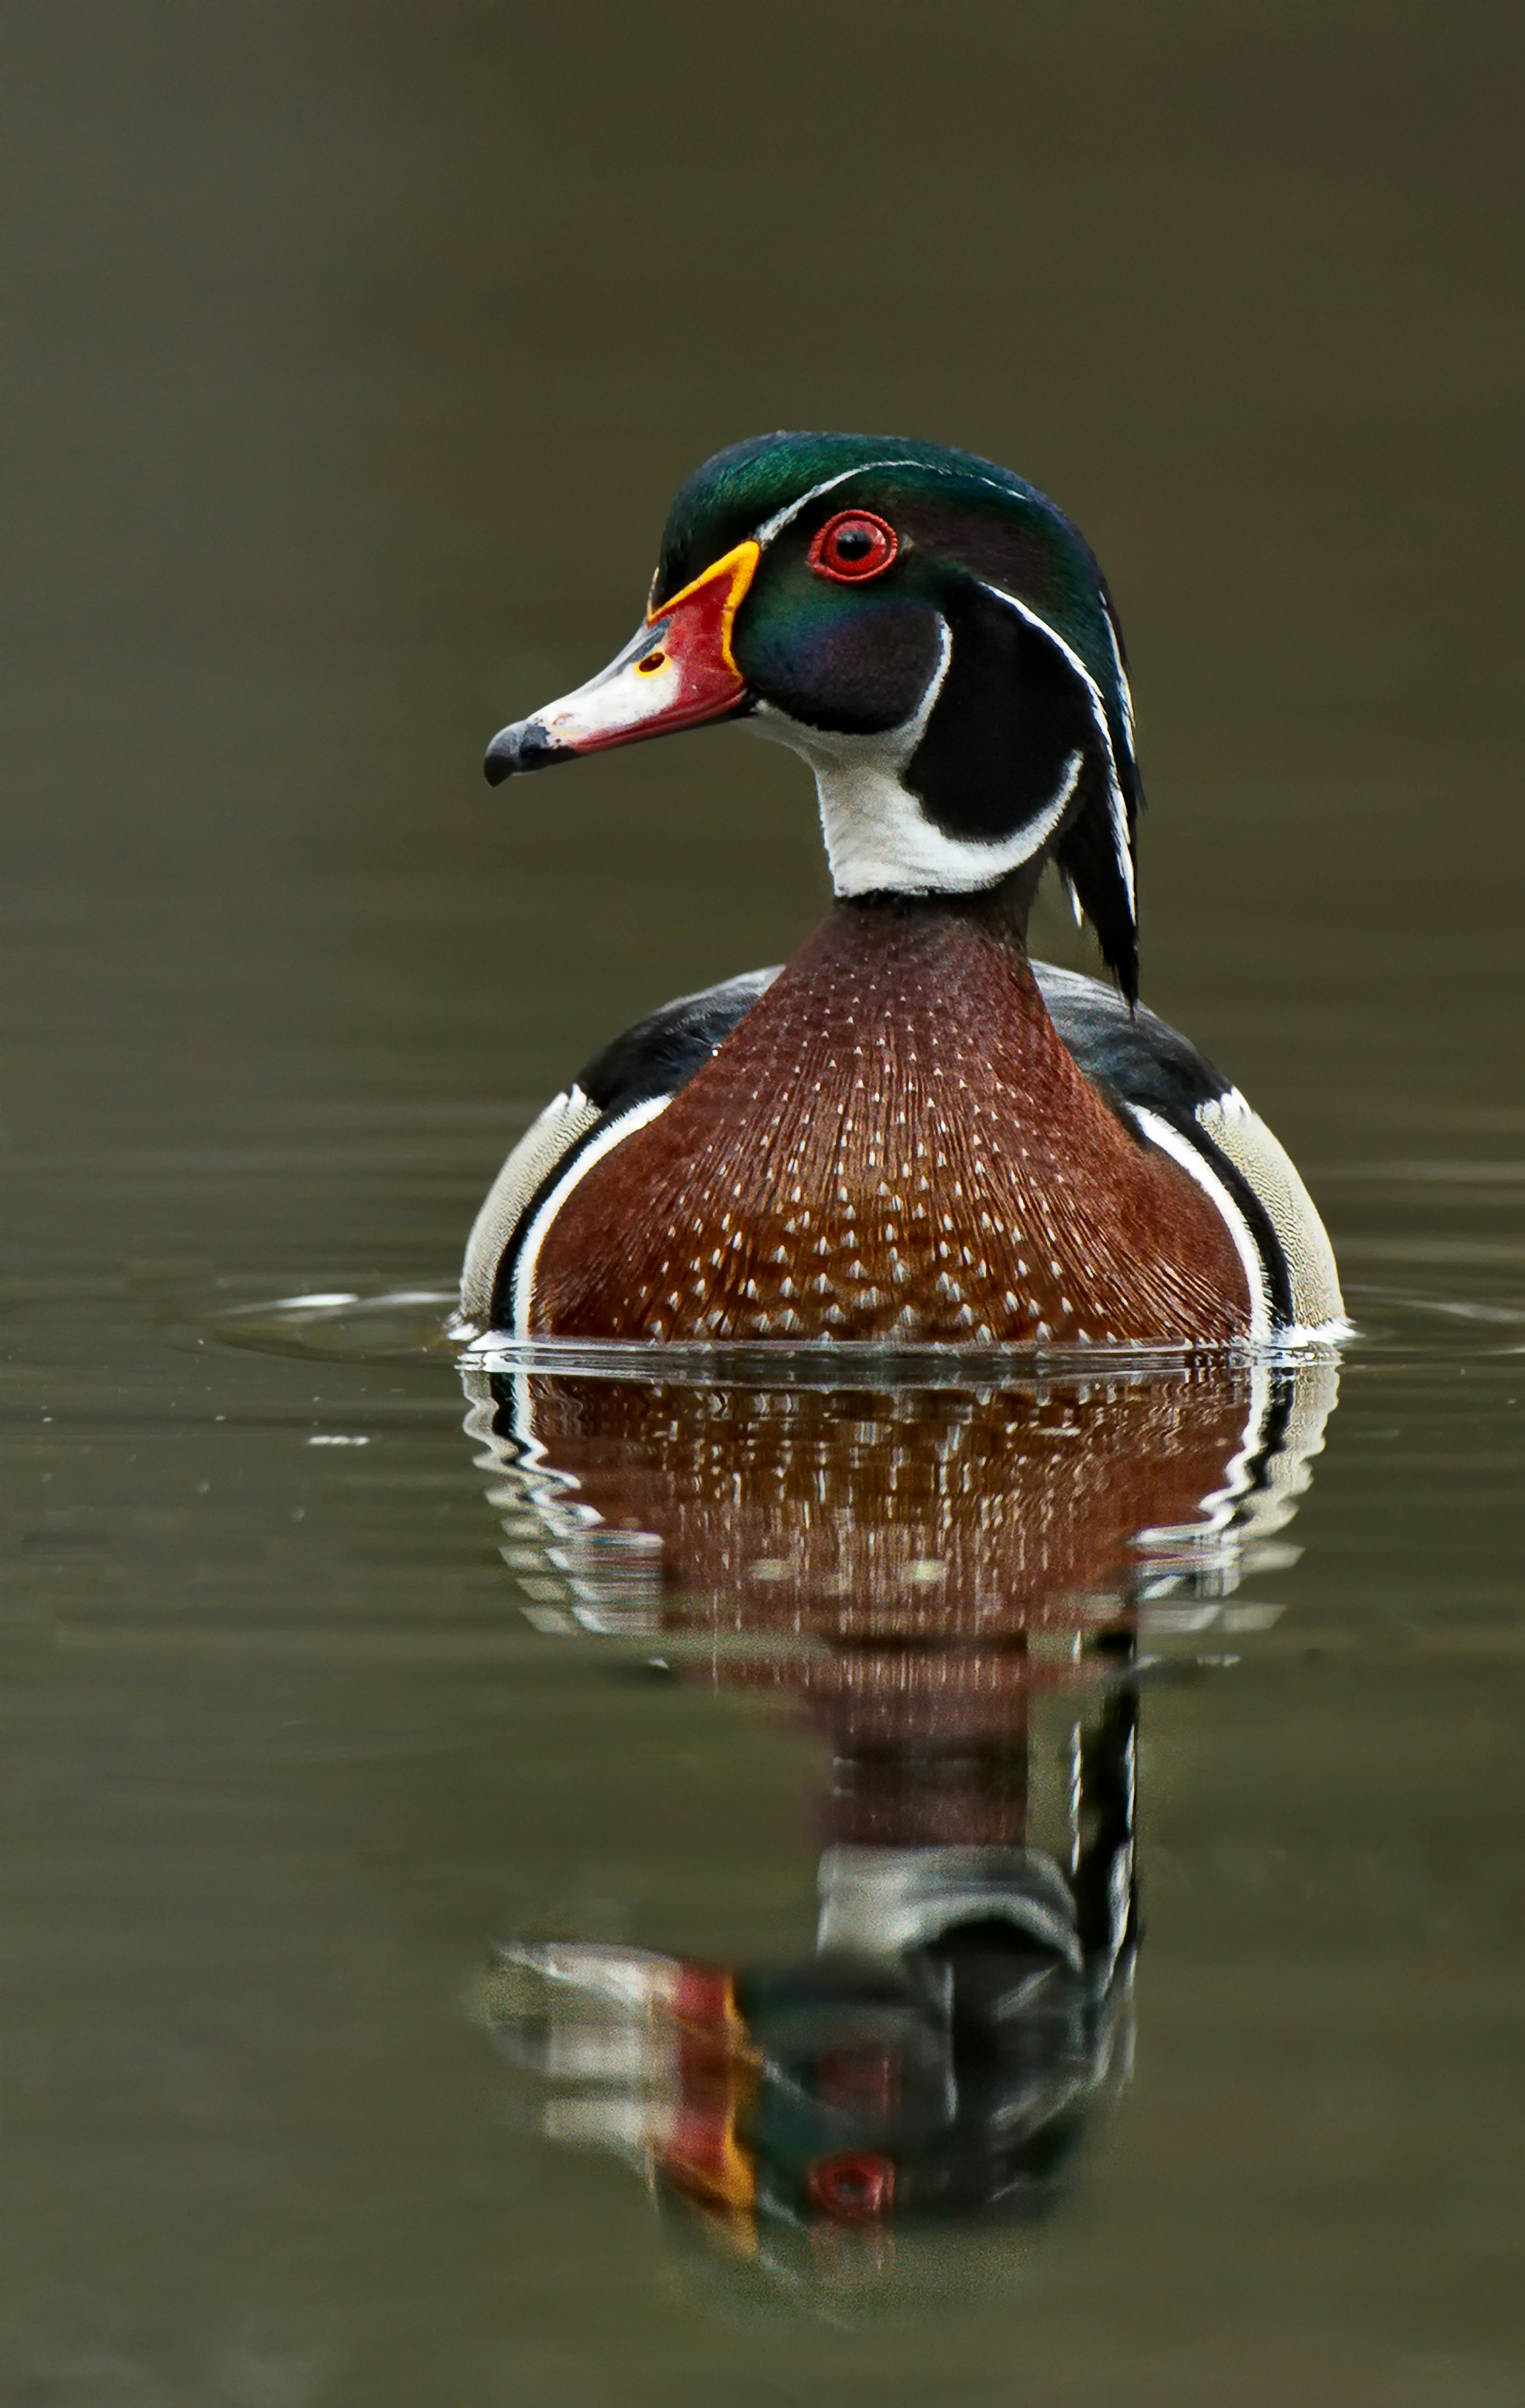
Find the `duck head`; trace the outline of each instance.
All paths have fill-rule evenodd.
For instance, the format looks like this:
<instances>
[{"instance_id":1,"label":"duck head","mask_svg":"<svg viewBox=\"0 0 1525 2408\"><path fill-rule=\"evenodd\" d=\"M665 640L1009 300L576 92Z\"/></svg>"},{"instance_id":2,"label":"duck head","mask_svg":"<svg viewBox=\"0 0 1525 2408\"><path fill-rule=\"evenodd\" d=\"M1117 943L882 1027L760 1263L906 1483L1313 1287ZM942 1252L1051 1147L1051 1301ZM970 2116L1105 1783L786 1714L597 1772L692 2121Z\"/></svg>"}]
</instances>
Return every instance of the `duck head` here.
<instances>
[{"instance_id":1,"label":"duck head","mask_svg":"<svg viewBox=\"0 0 1525 2408\"><path fill-rule=\"evenodd\" d=\"M489 781L705 722L736 717L802 753L814 770L833 883L839 896L971 894L996 885L1027 862L1056 861L1129 997L1136 992L1135 828L1141 796L1122 645L1101 569L1078 531L1040 492L1009 471L971 455L927 442L846 435L779 433L721 452L690 477L671 506L644 625L607 668L578 690L498 733L485 756Z\"/></svg>"}]
</instances>

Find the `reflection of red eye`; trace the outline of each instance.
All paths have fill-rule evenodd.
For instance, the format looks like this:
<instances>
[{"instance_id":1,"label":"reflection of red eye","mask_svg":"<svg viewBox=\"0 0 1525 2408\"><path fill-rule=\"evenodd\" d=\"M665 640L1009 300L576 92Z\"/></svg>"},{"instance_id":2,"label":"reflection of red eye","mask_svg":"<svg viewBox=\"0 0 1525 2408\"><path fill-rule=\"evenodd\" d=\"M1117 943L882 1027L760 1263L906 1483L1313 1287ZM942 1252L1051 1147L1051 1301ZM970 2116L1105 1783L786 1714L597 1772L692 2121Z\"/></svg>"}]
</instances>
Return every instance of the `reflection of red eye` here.
<instances>
[{"instance_id":1,"label":"reflection of red eye","mask_svg":"<svg viewBox=\"0 0 1525 2408\"><path fill-rule=\"evenodd\" d=\"M836 2223L862 2225L881 2221L889 2214L895 2193L895 2167L892 2160L877 2154L850 2153L815 2159L807 2171L806 2186L812 2204Z\"/></svg>"},{"instance_id":2,"label":"reflection of red eye","mask_svg":"<svg viewBox=\"0 0 1525 2408\"><path fill-rule=\"evenodd\" d=\"M895 530L883 519L865 511L846 511L829 520L817 533L809 550L810 564L820 573L839 581L856 581L876 576L889 566L896 557L899 546Z\"/></svg>"}]
</instances>

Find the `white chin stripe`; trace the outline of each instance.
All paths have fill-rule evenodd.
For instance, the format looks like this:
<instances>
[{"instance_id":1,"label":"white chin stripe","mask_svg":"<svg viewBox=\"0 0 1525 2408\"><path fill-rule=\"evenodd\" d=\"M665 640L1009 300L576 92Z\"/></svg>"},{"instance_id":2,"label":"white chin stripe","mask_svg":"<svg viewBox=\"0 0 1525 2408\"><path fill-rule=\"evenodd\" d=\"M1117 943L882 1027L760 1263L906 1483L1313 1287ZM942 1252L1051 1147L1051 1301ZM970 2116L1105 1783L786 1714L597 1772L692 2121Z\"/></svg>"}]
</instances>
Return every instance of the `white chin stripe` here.
<instances>
[{"instance_id":1,"label":"white chin stripe","mask_svg":"<svg viewBox=\"0 0 1525 2408\"><path fill-rule=\"evenodd\" d=\"M992 885L1039 851L1060 824L1079 780L1083 757L1078 751L1070 756L1059 788L1047 805L1010 838L986 843L949 837L928 821L915 796L870 764L814 764L824 837L836 895L846 897L875 892L975 892Z\"/></svg>"},{"instance_id":2,"label":"white chin stripe","mask_svg":"<svg viewBox=\"0 0 1525 2408\"><path fill-rule=\"evenodd\" d=\"M1059 825L1076 788L1083 764L1081 752L1071 754L1058 788L1049 802L1009 837L987 842L948 836L928 820L918 799L902 782L902 774L920 742L951 661L951 636L943 624L939 663L914 717L898 728L870 736L813 729L763 702L742 724L757 734L788 746L808 761L815 774L823 834L835 893L842 898L880 892L975 892L990 886L1037 853Z\"/></svg>"}]
</instances>

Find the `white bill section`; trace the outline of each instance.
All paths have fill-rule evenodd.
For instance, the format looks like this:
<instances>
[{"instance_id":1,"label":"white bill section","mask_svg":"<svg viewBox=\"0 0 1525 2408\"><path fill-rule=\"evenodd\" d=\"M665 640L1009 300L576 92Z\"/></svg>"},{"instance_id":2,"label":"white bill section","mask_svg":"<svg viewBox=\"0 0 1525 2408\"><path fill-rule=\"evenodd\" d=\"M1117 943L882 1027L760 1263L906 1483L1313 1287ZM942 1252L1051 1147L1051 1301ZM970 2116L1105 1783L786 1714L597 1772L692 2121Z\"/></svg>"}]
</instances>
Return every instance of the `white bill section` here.
<instances>
[{"instance_id":1,"label":"white bill section","mask_svg":"<svg viewBox=\"0 0 1525 2408\"><path fill-rule=\"evenodd\" d=\"M1244 1271L1250 1301L1250 1340L1255 1342L1264 1341L1272 1336L1271 1302L1266 1270L1247 1221L1228 1189L1195 1146L1160 1115L1137 1105L1128 1107L1136 1122L1153 1142L1178 1163L1212 1201L1227 1226Z\"/></svg>"},{"instance_id":2,"label":"white bill section","mask_svg":"<svg viewBox=\"0 0 1525 2408\"><path fill-rule=\"evenodd\" d=\"M612 738L635 736L642 726L668 712L683 694L684 671L680 660L661 651L661 638L653 628L642 627L610 665L579 688L536 711L522 724L539 727L553 743L568 747L594 746ZM656 668L643 672L639 662L657 657Z\"/></svg>"},{"instance_id":3,"label":"white bill section","mask_svg":"<svg viewBox=\"0 0 1525 2408\"><path fill-rule=\"evenodd\" d=\"M555 1164L599 1118L599 1110L575 1082L551 1101L511 1151L482 1206L468 1239L461 1279L461 1312L466 1319L482 1328L489 1326L497 1268L530 1198Z\"/></svg>"},{"instance_id":4,"label":"white bill section","mask_svg":"<svg viewBox=\"0 0 1525 2408\"><path fill-rule=\"evenodd\" d=\"M654 1121L673 1099L668 1094L647 1100L622 1115L584 1146L541 1204L526 1230L514 1265L511 1282L510 1328L514 1336L529 1337L535 1282L540 1248L558 1212L582 1178L626 1138Z\"/></svg>"}]
</instances>

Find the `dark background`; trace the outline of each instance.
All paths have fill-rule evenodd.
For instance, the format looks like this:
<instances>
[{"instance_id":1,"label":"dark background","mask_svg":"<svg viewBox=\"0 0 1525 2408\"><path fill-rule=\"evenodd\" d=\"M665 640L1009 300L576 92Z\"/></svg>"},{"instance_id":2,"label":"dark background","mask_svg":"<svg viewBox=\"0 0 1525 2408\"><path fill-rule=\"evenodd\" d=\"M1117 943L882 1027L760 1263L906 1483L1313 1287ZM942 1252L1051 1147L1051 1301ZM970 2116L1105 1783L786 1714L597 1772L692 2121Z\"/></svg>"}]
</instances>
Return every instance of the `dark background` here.
<instances>
[{"instance_id":1,"label":"dark background","mask_svg":"<svg viewBox=\"0 0 1525 2408\"><path fill-rule=\"evenodd\" d=\"M636 622L670 491L714 447L774 423L860 426L947 438L1017 466L1080 520L1114 582L1131 651L1152 813L1144 832L1144 991L1230 1063L1302 1154L1350 1140L1408 1093L1414 1056L1438 1079L1437 988L1450 1082L1495 1098L1518 1038L1520 265L1518 12L1468 6L778 7L250 5L6 9L7 970L27 1043L10 1076L22 1125L210 1138L375 1088L377 1104L490 1113L446 1214L401 1244L390 1199L347 1191L347 1236L379 1269L442 1275L508 1118L635 1009L793 946L825 894L806 771L725 731L583 767L575 781L488 795L477 757L496 724L592 671Z\"/></svg>"}]
</instances>

